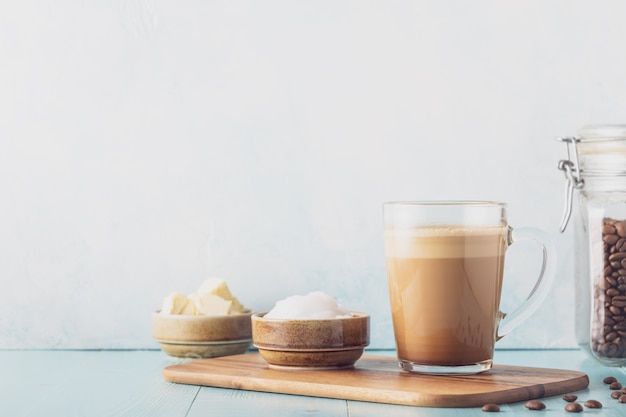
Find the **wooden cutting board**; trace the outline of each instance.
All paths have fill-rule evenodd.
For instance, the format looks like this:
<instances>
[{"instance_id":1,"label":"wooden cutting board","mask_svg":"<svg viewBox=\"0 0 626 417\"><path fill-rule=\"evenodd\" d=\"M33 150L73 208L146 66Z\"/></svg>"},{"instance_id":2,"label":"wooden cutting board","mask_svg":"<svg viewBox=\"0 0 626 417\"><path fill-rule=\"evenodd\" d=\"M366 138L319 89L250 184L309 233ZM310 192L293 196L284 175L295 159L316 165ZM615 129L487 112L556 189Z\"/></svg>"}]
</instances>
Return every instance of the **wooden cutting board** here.
<instances>
[{"instance_id":1,"label":"wooden cutting board","mask_svg":"<svg viewBox=\"0 0 626 417\"><path fill-rule=\"evenodd\" d=\"M475 407L490 403L503 404L568 393L586 388L589 382L588 375L577 371L498 365L487 373L468 376L448 376L412 374L398 368L396 358L365 355L357 362L354 368L337 370L283 370L270 368L258 353L247 354L200 360L165 367L162 374L166 381L187 384L277 393L428 407Z\"/></svg>"}]
</instances>

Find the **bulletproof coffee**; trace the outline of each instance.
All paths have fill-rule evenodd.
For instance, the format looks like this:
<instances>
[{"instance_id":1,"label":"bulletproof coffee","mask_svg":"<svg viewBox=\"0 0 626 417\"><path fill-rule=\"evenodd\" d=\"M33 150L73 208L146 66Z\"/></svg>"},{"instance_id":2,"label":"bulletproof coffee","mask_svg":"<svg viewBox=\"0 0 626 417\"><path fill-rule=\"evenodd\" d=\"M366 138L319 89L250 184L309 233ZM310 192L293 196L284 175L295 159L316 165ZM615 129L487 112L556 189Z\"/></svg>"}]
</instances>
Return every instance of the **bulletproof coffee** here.
<instances>
[{"instance_id":1,"label":"bulletproof coffee","mask_svg":"<svg viewBox=\"0 0 626 417\"><path fill-rule=\"evenodd\" d=\"M441 365L463 365L492 360L499 309L507 231L507 227L466 228L439 227L425 227L406 230L386 230L387 262L394 328L399 356L413 363Z\"/></svg>"}]
</instances>

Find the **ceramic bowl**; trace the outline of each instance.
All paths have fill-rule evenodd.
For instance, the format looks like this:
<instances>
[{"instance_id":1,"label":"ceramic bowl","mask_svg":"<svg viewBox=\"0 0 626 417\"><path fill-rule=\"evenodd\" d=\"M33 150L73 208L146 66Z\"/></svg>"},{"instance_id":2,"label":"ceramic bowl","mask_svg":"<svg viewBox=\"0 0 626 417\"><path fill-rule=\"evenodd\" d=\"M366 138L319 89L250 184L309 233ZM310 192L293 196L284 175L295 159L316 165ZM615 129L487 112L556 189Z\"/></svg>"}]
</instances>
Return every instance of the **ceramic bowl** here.
<instances>
[{"instance_id":1,"label":"ceramic bowl","mask_svg":"<svg viewBox=\"0 0 626 417\"><path fill-rule=\"evenodd\" d=\"M369 343L369 315L362 313L352 312L350 317L345 318L298 320L264 318L266 313L257 313L252 315L252 336L254 346L258 348L260 354L267 362L270 367L292 369L333 369L353 367L356 361L362 356L364 349Z\"/></svg>"},{"instance_id":2,"label":"ceramic bowl","mask_svg":"<svg viewBox=\"0 0 626 417\"><path fill-rule=\"evenodd\" d=\"M181 358L208 358L245 353L251 347L251 309L239 314L216 316L167 315L154 312L152 316L152 333L164 352L171 356Z\"/></svg>"}]
</instances>

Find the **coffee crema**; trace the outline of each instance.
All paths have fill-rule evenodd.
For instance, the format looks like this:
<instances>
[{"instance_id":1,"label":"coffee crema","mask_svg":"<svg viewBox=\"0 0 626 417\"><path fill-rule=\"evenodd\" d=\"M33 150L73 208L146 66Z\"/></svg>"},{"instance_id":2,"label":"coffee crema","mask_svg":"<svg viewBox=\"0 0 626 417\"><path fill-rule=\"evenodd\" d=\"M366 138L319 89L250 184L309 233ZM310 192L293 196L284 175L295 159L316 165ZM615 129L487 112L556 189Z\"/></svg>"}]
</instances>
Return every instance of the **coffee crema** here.
<instances>
[{"instance_id":1,"label":"coffee crema","mask_svg":"<svg viewBox=\"0 0 626 417\"><path fill-rule=\"evenodd\" d=\"M385 249L395 337L398 356L408 361L425 365L448 365L453 366L471 364L492 360L497 328L500 316L499 310L505 252L508 245L508 227L456 227L444 226L385 230Z\"/></svg>"}]
</instances>

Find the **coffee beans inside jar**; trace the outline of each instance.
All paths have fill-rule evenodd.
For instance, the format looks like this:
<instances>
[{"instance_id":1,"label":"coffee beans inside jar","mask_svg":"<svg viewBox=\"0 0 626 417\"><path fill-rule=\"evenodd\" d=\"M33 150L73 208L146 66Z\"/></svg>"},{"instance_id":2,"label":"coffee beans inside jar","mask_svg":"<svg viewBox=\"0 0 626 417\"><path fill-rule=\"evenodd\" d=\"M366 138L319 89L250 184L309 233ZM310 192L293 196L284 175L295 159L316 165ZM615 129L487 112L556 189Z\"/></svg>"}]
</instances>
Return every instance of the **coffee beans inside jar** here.
<instances>
[{"instance_id":1,"label":"coffee beans inside jar","mask_svg":"<svg viewBox=\"0 0 626 417\"><path fill-rule=\"evenodd\" d=\"M591 326L591 348L598 357L610 359L626 358L626 220L618 220L611 218L604 218L602 225L602 239L604 264L602 273L597 275L594 280L593 312Z\"/></svg>"}]
</instances>

